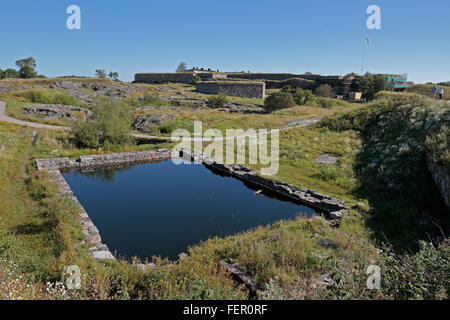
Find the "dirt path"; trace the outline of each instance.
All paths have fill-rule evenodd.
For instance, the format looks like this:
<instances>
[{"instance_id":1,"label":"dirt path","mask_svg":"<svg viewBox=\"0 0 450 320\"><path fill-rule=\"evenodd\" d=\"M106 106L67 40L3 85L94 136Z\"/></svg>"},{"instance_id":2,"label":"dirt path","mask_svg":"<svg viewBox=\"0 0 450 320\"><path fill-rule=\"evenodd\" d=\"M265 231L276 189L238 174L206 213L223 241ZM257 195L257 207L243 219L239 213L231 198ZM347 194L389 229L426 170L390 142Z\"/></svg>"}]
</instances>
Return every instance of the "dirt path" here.
<instances>
[{"instance_id":1,"label":"dirt path","mask_svg":"<svg viewBox=\"0 0 450 320\"><path fill-rule=\"evenodd\" d=\"M70 128L61 126L50 125L33 122L19 120L6 115L6 103L0 100L0 122L2 121L25 126L29 127L46 129L55 130L70 130ZM315 118L303 119L295 119L286 125L277 129L279 130L287 130L307 126L318 122L323 118L319 117L313 117ZM220 141L231 140L237 138L247 137L251 135L247 134L242 134L244 135L231 136L227 137L215 138L182 138L188 141L202 141L206 142L213 141ZM151 139L167 141L172 139L172 137L157 136L153 136L145 134L139 133L133 133L133 137L141 139ZM257 131L256 135L260 135L259 130L255 130Z\"/></svg>"},{"instance_id":2,"label":"dirt path","mask_svg":"<svg viewBox=\"0 0 450 320\"><path fill-rule=\"evenodd\" d=\"M55 130L67 130L70 128L60 126L48 125L39 123L24 121L13 118L6 115L6 103L0 100L0 121L2 121L34 128L41 128Z\"/></svg>"}]
</instances>

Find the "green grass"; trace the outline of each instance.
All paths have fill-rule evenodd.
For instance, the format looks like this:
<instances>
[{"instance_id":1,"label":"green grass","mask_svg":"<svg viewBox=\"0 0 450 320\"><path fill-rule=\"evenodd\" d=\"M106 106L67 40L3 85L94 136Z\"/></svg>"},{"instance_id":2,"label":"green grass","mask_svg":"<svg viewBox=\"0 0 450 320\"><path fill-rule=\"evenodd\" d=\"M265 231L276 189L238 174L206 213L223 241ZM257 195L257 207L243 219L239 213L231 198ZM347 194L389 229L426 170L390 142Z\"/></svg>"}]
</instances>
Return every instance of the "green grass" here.
<instances>
[{"instance_id":1,"label":"green grass","mask_svg":"<svg viewBox=\"0 0 450 320\"><path fill-rule=\"evenodd\" d=\"M219 260L231 258L238 262L255 279L267 298L282 299L359 299L421 298L445 298L445 279L440 272L446 268L446 260L430 248L404 257L414 272L409 274L400 262L376 253L375 246L381 246L377 226L373 224L373 216L394 209L392 214L400 214L398 199L376 199L369 194L360 192L362 177L357 169L361 154L371 146L359 131L364 128L373 111L373 106L333 106L329 109L313 107L296 107L269 114L240 115L223 113L216 110L184 110L166 127L167 132L180 127L190 127L194 120L204 120L204 128L248 128L275 127L294 119L318 116L331 117L319 125L280 132L280 171L271 179L310 188L322 193L343 198L351 208L339 228L333 228L322 219L305 219L300 217L294 221L281 221L224 238L214 238L192 246L189 250L190 255L181 263L174 264L156 257L150 258L157 266L144 272L125 261L99 263L86 256L86 246L80 245L80 228L76 223L71 201L55 197L55 187L46 175L34 171L33 158L68 157L112 152L104 149L77 149L71 142L68 132L29 129L0 122L0 255L10 260L16 265L17 272L36 289L31 293L17 286L14 297L61 299L56 293L44 293L46 280L57 281L64 265L78 264L83 270L83 287L81 291L63 298L82 299L248 299L248 291L235 283L218 264ZM387 268L390 282L380 291L372 292L365 289L366 267L375 262ZM323 154L338 156L337 166L315 164L314 159ZM165 147L171 148L172 144L142 146L126 145L118 151L146 150ZM419 272L428 264L442 266L431 279ZM336 250L324 248L316 242L322 238L329 238L340 247ZM330 276L338 284L328 287L320 285L320 278ZM401 236L416 220L408 220L395 231ZM8 292L2 290L4 268L0 268L0 297L8 296ZM392 215L382 216L386 228L392 221ZM32 131L39 132L33 143ZM415 202L411 200L409 207L415 206ZM251 166L257 170L262 166ZM386 107L392 102L386 100ZM408 243L413 248L416 243Z\"/></svg>"}]
</instances>

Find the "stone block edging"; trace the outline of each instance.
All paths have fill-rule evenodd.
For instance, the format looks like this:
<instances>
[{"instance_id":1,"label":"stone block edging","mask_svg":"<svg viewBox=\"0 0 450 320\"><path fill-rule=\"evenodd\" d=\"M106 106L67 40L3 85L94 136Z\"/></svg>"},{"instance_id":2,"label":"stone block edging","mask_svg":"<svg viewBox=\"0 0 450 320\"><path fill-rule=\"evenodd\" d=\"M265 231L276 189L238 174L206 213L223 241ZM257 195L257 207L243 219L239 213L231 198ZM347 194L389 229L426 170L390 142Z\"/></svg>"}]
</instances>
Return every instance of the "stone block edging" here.
<instances>
[{"instance_id":1,"label":"stone block edging","mask_svg":"<svg viewBox=\"0 0 450 320\"><path fill-rule=\"evenodd\" d=\"M155 151L145 151L110 154L106 154L86 156L82 156L74 160L67 158L58 158L36 159L35 161L38 171L45 170L50 174L53 180L57 185L59 189L59 196L65 196L70 197L79 209L78 213L79 217L78 221L81 226L86 242L93 246L89 248L89 253L95 260L114 260L114 256L110 251L106 244L103 244L99 231L90 218L87 213L74 194L61 172L76 169L81 169L96 168L108 166L117 166L129 164L136 164L169 159L171 154L168 149L159 149Z\"/></svg>"},{"instance_id":2,"label":"stone block edging","mask_svg":"<svg viewBox=\"0 0 450 320\"><path fill-rule=\"evenodd\" d=\"M219 163L214 159L207 157L200 153L193 153L189 150L179 150L180 156L187 160L202 163L208 168L219 171L245 182L258 186L265 190L288 198L294 201L305 205L325 214L327 219L334 224L338 225L342 216L348 213L348 208L343 200L333 197L321 194L313 190L305 188L297 189L294 185L281 183L259 176L257 171L250 169L244 165L236 164L232 165Z\"/></svg>"}]
</instances>

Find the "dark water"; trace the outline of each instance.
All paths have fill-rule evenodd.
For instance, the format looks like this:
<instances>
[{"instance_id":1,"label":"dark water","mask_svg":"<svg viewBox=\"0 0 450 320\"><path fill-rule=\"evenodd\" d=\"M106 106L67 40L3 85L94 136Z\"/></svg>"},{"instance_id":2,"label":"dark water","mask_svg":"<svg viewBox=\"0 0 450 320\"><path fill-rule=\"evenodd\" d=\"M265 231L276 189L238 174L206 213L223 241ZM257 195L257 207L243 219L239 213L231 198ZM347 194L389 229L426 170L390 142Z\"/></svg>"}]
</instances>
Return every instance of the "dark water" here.
<instances>
[{"instance_id":1,"label":"dark water","mask_svg":"<svg viewBox=\"0 0 450 320\"><path fill-rule=\"evenodd\" d=\"M72 171L63 175L99 230L104 243L114 252L123 257L129 258L137 256L143 259L155 255L175 259L179 253L187 251L187 248L211 237L231 235L261 225L266 225L282 219L291 219L299 215L314 216L314 210L288 201L279 200L264 194L255 195L255 191L236 178L219 176L201 165L188 164L176 165L170 160L158 163L153 163L118 169L105 169L93 172Z\"/></svg>"}]
</instances>

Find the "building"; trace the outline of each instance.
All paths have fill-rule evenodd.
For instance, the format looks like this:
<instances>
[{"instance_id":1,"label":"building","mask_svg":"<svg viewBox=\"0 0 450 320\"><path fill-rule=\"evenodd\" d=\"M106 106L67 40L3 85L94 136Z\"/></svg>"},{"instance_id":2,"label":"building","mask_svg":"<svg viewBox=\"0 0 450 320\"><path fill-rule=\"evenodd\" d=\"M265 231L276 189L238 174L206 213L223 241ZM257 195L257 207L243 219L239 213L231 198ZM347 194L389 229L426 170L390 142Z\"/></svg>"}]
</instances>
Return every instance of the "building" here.
<instances>
[{"instance_id":1,"label":"building","mask_svg":"<svg viewBox=\"0 0 450 320\"><path fill-rule=\"evenodd\" d=\"M394 75L390 74L392 75L386 75L388 83L388 85L394 84L393 85L393 89L396 90L404 90L412 86L413 84L412 82L408 82L407 78L407 74L399 75Z\"/></svg>"}]
</instances>

